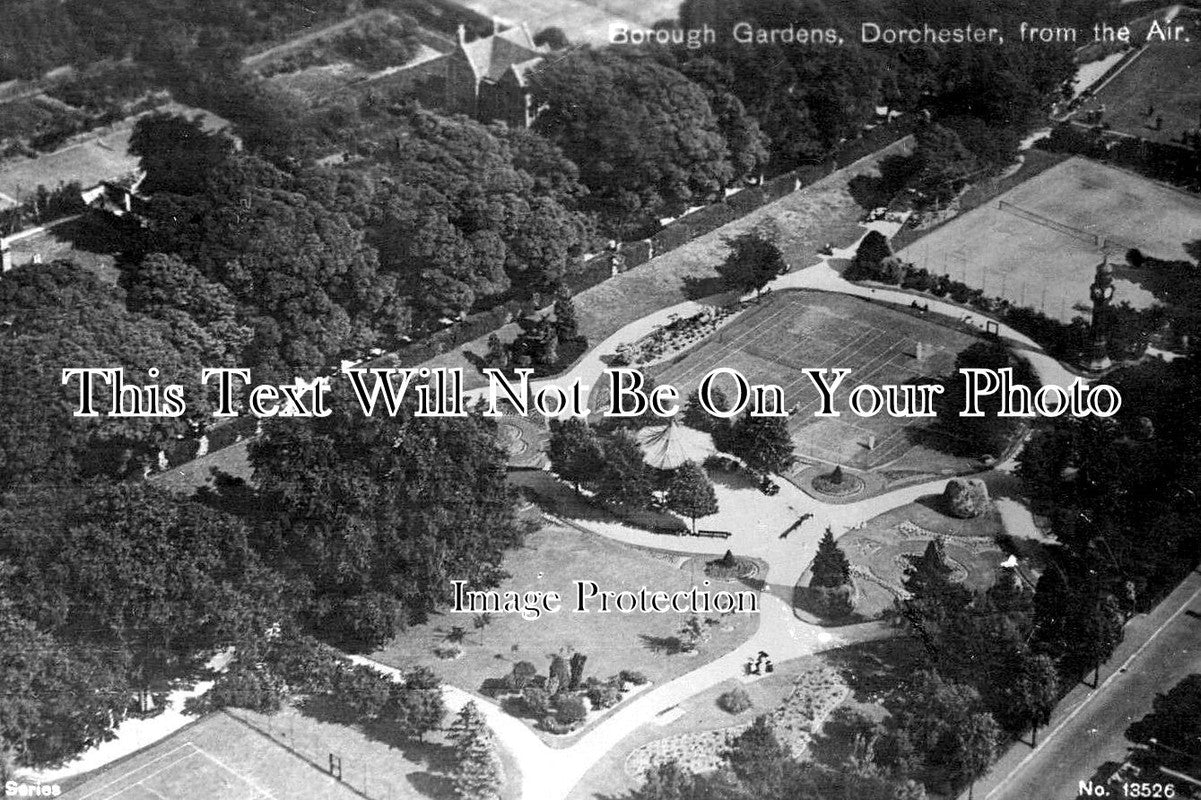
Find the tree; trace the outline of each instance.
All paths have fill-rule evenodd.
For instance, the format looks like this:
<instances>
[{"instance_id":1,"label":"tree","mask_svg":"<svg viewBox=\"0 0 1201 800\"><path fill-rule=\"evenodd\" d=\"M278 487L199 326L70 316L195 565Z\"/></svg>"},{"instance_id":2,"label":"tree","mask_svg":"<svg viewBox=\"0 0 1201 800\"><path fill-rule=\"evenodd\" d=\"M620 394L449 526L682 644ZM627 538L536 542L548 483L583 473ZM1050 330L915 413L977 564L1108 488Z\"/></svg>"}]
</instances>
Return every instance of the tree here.
<instances>
[{"instance_id":1,"label":"tree","mask_svg":"<svg viewBox=\"0 0 1201 800\"><path fill-rule=\"evenodd\" d=\"M528 661L520 661L513 665L511 673L511 682L514 690L518 692L522 692L536 675L538 671L535 665Z\"/></svg>"},{"instance_id":2,"label":"tree","mask_svg":"<svg viewBox=\"0 0 1201 800\"><path fill-rule=\"evenodd\" d=\"M778 247L761 232L749 232L726 240L729 251L724 261L716 267L726 286L743 294L754 290L758 295L770 281L787 270L787 266Z\"/></svg>"},{"instance_id":3,"label":"tree","mask_svg":"<svg viewBox=\"0 0 1201 800\"><path fill-rule=\"evenodd\" d=\"M597 479L604 462L604 456L601 444L591 427L582 419L573 417L563 420L551 420L551 433L547 453L553 470L564 480L571 482L579 493L582 484Z\"/></svg>"},{"instance_id":4,"label":"tree","mask_svg":"<svg viewBox=\"0 0 1201 800\"><path fill-rule=\"evenodd\" d=\"M569 694L561 694L554 700L556 709L556 717L559 722L568 725L574 725L587 718L587 710L583 698Z\"/></svg>"},{"instance_id":5,"label":"tree","mask_svg":"<svg viewBox=\"0 0 1201 800\"><path fill-rule=\"evenodd\" d=\"M649 475L649 469L644 462L642 450L634 439L623 430L617 430L601 439L603 462L599 473L596 491L598 498L622 510L638 510L648 507L651 503L653 487Z\"/></svg>"},{"instance_id":6,"label":"tree","mask_svg":"<svg viewBox=\"0 0 1201 800\"><path fill-rule=\"evenodd\" d=\"M606 228L621 235L664 215L675 215L718 196L736 177L717 120L702 89L671 68L610 50L576 50L561 58L546 61L530 76L532 103L541 110L534 125L535 131L547 137L579 166L581 181L590 191L589 205L600 211Z\"/></svg>"},{"instance_id":7,"label":"tree","mask_svg":"<svg viewBox=\"0 0 1201 800\"><path fill-rule=\"evenodd\" d=\"M161 193L149 207L145 250L177 254L184 262L194 265L207 280L224 285L242 306L242 322L254 328L256 334L243 362L250 366L283 371L283 367L314 369L343 356L347 350L362 352L383 332L396 334L396 279L381 274L376 248L367 243L357 216L325 203L322 194L334 191L314 178L288 173L250 155L234 154L209 173L200 191L186 196Z\"/></svg>"},{"instance_id":8,"label":"tree","mask_svg":"<svg viewBox=\"0 0 1201 800\"><path fill-rule=\"evenodd\" d=\"M139 157L141 169L146 176L140 189L149 194L166 192L183 195L196 194L204 189L208 175L220 165L234 152L234 142L222 132L210 132L205 130L200 117L187 118L181 115L173 115L156 112L140 118L134 128L128 147L130 154Z\"/></svg>"},{"instance_id":9,"label":"tree","mask_svg":"<svg viewBox=\"0 0 1201 800\"><path fill-rule=\"evenodd\" d=\"M6 643L0 655L0 760L10 755L15 765L40 766L63 762L94 743L105 740L126 712L130 696L123 651L77 645L40 630L0 593L0 639Z\"/></svg>"},{"instance_id":10,"label":"tree","mask_svg":"<svg viewBox=\"0 0 1201 800\"><path fill-rule=\"evenodd\" d=\"M712 483L701 466L692 461L687 461L674 472L668 490L666 500L668 508L675 512L687 517L691 520L694 535L696 533L696 518L718 513L719 508L715 491Z\"/></svg>"},{"instance_id":11,"label":"tree","mask_svg":"<svg viewBox=\"0 0 1201 800\"><path fill-rule=\"evenodd\" d=\"M570 685L571 677L570 667L567 661L560 655L556 654L552 658L551 664L549 670L549 680L555 681L559 692L567 691Z\"/></svg>"},{"instance_id":12,"label":"tree","mask_svg":"<svg viewBox=\"0 0 1201 800\"><path fill-rule=\"evenodd\" d=\"M852 263L845 276L849 280L876 279L879 267L882 261L892 255L891 248L886 237L882 233L873 230L868 232L861 241L857 249Z\"/></svg>"},{"instance_id":13,"label":"tree","mask_svg":"<svg viewBox=\"0 0 1201 800\"><path fill-rule=\"evenodd\" d=\"M746 787L754 792L753 796L772 797L781 785L785 761L785 751L764 715L757 717L749 727L734 739L728 750L723 753L723 758L735 775Z\"/></svg>"},{"instance_id":14,"label":"tree","mask_svg":"<svg viewBox=\"0 0 1201 800\"><path fill-rule=\"evenodd\" d=\"M735 455L743 459L752 469L764 474L785 472L793 463L795 446L788 431L786 417L754 416L748 413L736 422L732 434Z\"/></svg>"},{"instance_id":15,"label":"tree","mask_svg":"<svg viewBox=\"0 0 1201 800\"><path fill-rule=\"evenodd\" d=\"M464 706L451 726L448 737L454 744L456 764L451 777L453 789L457 797L467 800L489 800L498 796L503 776L503 769L493 741L492 733L475 703L471 701Z\"/></svg>"},{"instance_id":16,"label":"tree","mask_svg":"<svg viewBox=\"0 0 1201 800\"><path fill-rule=\"evenodd\" d=\"M695 652L700 643L706 638L707 634L704 625L699 616L693 614L688 618L680 629L678 634L681 651L688 653Z\"/></svg>"},{"instance_id":17,"label":"tree","mask_svg":"<svg viewBox=\"0 0 1201 800\"><path fill-rule=\"evenodd\" d=\"M836 544L831 528L827 527L823 536L819 543L813 562L810 586L824 588L834 588L848 584L851 579L850 563L844 551Z\"/></svg>"},{"instance_id":18,"label":"tree","mask_svg":"<svg viewBox=\"0 0 1201 800\"><path fill-rule=\"evenodd\" d=\"M935 123L921 128L916 135L916 147L913 155L914 173L911 184L920 199L920 205L943 204L958 194L973 173L979 169L976 159L964 146L955 132Z\"/></svg>"},{"instance_id":19,"label":"tree","mask_svg":"<svg viewBox=\"0 0 1201 800\"><path fill-rule=\"evenodd\" d=\"M570 296L558 296L555 301L554 306L555 328L557 336L560 342L567 342L576 340L579 336L575 305Z\"/></svg>"},{"instance_id":20,"label":"tree","mask_svg":"<svg viewBox=\"0 0 1201 800\"><path fill-rule=\"evenodd\" d=\"M28 490L11 497L0 515L0 550L15 570L14 579L32 588L13 599L23 615L51 634L97 649L108 649L128 658L128 680L145 691L155 679L171 674L191 674L215 649L261 639L269 628L288 621L286 594L277 577L263 568L250 546L247 531L239 519L143 483Z\"/></svg>"},{"instance_id":21,"label":"tree","mask_svg":"<svg viewBox=\"0 0 1201 800\"><path fill-rule=\"evenodd\" d=\"M990 713L974 713L956 730L957 748L954 759L956 775L960 782L969 784L969 800L973 797L975 780L984 773L996 758L1000 737L1000 729Z\"/></svg>"},{"instance_id":22,"label":"tree","mask_svg":"<svg viewBox=\"0 0 1201 800\"><path fill-rule=\"evenodd\" d=\"M370 142L354 145L365 150L386 182L376 183L370 203L373 239L379 251L381 272L394 275L414 298L423 319L454 318L472 309L479 301L515 288L523 295L554 288L568 273L578 269L588 240L588 223L575 205L585 193L575 169L554 145L533 132L489 128L463 117L450 118L415 108L398 112L380 108L377 133Z\"/></svg>"},{"instance_id":23,"label":"tree","mask_svg":"<svg viewBox=\"0 0 1201 800\"><path fill-rule=\"evenodd\" d=\"M1054 661L1046 655L1033 655L1027 654L1023 661L1018 680L1012 691L1011 705L1014 715L1023 727L1029 727L1031 731L1031 747L1037 747L1037 733L1039 728L1048 724L1055 705L1059 698L1059 676Z\"/></svg>"},{"instance_id":24,"label":"tree","mask_svg":"<svg viewBox=\"0 0 1201 800\"><path fill-rule=\"evenodd\" d=\"M570 45L568 38L562 29L556 26L552 26L540 30L534 37L534 44L537 46L546 46L553 50L560 50L564 49Z\"/></svg>"},{"instance_id":25,"label":"tree","mask_svg":"<svg viewBox=\"0 0 1201 800\"><path fill-rule=\"evenodd\" d=\"M473 628L480 632L481 644L483 643L485 630L494 620L491 613L486 612L473 616Z\"/></svg>"},{"instance_id":26,"label":"tree","mask_svg":"<svg viewBox=\"0 0 1201 800\"><path fill-rule=\"evenodd\" d=\"M426 668L418 668L405 674L403 683L392 683L386 713L398 724L403 735L420 740L428 733L441 727L446 711L442 688L436 677Z\"/></svg>"},{"instance_id":27,"label":"tree","mask_svg":"<svg viewBox=\"0 0 1201 800\"><path fill-rule=\"evenodd\" d=\"M76 477L105 476L113 478L138 477L156 460L161 445L211 420L208 398L202 393L191 393L184 417L73 418L80 388L76 378L67 388L60 381L62 367L122 366L128 382L190 385L202 366L223 363L225 348L187 320L156 320L126 309L121 290L70 262L56 262L18 267L5 274L0 286L0 318L12 319L11 330L0 339L0 385L7 387L0 397L0 489L41 481L60 483ZM109 410L111 388L97 379L93 396L99 413ZM156 381L145 380L150 367L161 371Z\"/></svg>"},{"instance_id":28,"label":"tree","mask_svg":"<svg viewBox=\"0 0 1201 800\"><path fill-rule=\"evenodd\" d=\"M508 366L509 360L509 352L507 347L503 343L495 332L489 335L487 342L487 352L485 360L487 366L503 369Z\"/></svg>"},{"instance_id":29,"label":"tree","mask_svg":"<svg viewBox=\"0 0 1201 800\"><path fill-rule=\"evenodd\" d=\"M378 593L397 601L396 625L424 619L439 603L452 599L452 579L464 580L475 589L493 586L505 575L499 566L506 550L521 541L506 477L506 458L497 445L494 422L475 416L452 419L415 416L413 406L403 402L387 414L382 407L366 417L348 386L335 384L330 394L330 416L306 420L289 419L264 425L264 435L252 444L250 456L264 513L260 523L262 548L281 568L303 576L313 589L312 625L349 647L370 647L372 643L343 638L341 632L354 626L343 600Z\"/></svg>"},{"instance_id":30,"label":"tree","mask_svg":"<svg viewBox=\"0 0 1201 800\"><path fill-rule=\"evenodd\" d=\"M370 666L363 664L345 665L339 672L334 683L334 695L345 707L364 720L374 720L382 715L392 699L395 685L391 679Z\"/></svg>"},{"instance_id":31,"label":"tree","mask_svg":"<svg viewBox=\"0 0 1201 800\"><path fill-rule=\"evenodd\" d=\"M587 656L577 652L572 655L569 662L570 668L570 678L568 684L568 689L573 691L579 688L583 680L584 667L587 660Z\"/></svg>"}]
</instances>

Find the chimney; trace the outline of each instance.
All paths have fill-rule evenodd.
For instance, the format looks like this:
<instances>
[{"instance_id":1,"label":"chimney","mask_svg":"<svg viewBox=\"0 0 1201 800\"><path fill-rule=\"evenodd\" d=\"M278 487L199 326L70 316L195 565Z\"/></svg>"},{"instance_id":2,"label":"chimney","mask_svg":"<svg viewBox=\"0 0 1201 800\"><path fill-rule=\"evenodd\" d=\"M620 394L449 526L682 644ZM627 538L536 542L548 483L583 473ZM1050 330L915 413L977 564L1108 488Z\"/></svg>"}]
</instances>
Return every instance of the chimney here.
<instances>
[{"instance_id":1,"label":"chimney","mask_svg":"<svg viewBox=\"0 0 1201 800\"><path fill-rule=\"evenodd\" d=\"M494 15L492 18L492 36L498 35L501 31L501 23L499 17Z\"/></svg>"},{"instance_id":2,"label":"chimney","mask_svg":"<svg viewBox=\"0 0 1201 800\"><path fill-rule=\"evenodd\" d=\"M459 24L457 29L458 39L459 46L466 45L466 29L465 24Z\"/></svg>"},{"instance_id":3,"label":"chimney","mask_svg":"<svg viewBox=\"0 0 1201 800\"><path fill-rule=\"evenodd\" d=\"M0 273L10 271L13 266L11 249L6 241L0 238Z\"/></svg>"}]
</instances>

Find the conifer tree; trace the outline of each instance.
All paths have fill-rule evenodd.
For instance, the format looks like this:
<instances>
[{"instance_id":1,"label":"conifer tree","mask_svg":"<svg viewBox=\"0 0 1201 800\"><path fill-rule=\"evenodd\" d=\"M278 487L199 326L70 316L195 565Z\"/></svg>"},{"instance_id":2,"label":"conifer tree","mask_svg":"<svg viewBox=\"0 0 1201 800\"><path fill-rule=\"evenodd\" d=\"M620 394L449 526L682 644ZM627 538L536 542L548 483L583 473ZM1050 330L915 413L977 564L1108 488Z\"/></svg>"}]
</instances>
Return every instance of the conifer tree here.
<instances>
[{"instance_id":1,"label":"conifer tree","mask_svg":"<svg viewBox=\"0 0 1201 800\"><path fill-rule=\"evenodd\" d=\"M450 729L448 736L455 745L456 763L451 779L455 795L464 800L491 800L498 796L503 777L501 762L496 752L492 733L475 703L469 701L460 712Z\"/></svg>"},{"instance_id":2,"label":"conifer tree","mask_svg":"<svg viewBox=\"0 0 1201 800\"><path fill-rule=\"evenodd\" d=\"M828 527L819 543L813 563L812 572L811 586L822 588L832 588L848 584L851 578L850 563L845 553L836 543L831 529Z\"/></svg>"}]
</instances>

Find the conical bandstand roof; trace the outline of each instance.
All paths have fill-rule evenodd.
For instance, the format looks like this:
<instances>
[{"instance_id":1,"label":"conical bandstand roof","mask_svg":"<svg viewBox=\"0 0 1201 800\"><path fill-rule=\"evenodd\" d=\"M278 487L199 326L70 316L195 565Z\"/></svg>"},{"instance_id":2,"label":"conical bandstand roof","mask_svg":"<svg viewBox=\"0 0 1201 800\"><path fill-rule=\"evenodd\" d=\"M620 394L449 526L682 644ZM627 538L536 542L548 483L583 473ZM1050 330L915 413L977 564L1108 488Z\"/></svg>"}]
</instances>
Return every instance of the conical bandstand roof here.
<instances>
[{"instance_id":1,"label":"conical bandstand roof","mask_svg":"<svg viewBox=\"0 0 1201 800\"><path fill-rule=\"evenodd\" d=\"M666 470L676 469L689 460L699 463L716 450L709 435L677 424L673 418L664 425L649 426L640 430L637 434L637 441L644 453L644 461L649 465L656 468Z\"/></svg>"}]
</instances>

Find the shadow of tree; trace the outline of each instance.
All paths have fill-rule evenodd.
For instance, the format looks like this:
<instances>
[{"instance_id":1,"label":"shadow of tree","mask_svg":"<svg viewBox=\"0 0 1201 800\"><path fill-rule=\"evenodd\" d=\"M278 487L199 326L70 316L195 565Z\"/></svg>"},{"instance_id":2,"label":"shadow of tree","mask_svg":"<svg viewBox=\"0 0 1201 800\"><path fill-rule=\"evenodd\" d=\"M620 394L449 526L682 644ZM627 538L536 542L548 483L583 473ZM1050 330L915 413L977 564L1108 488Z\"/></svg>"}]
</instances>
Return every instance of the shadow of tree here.
<instances>
[{"instance_id":1,"label":"shadow of tree","mask_svg":"<svg viewBox=\"0 0 1201 800\"><path fill-rule=\"evenodd\" d=\"M452 781L448 776L435 774L428 772L415 772L409 774L407 778L415 791L424 796L438 800L449 800L456 797Z\"/></svg>"},{"instance_id":2,"label":"shadow of tree","mask_svg":"<svg viewBox=\"0 0 1201 800\"><path fill-rule=\"evenodd\" d=\"M454 747L445 744L409 738L403 735L399 724L389 721L364 720L332 696L314 695L306 698L296 706L301 714L319 722L346 726L355 728L368 738L400 751L405 759L435 771L447 771L453 768L455 761Z\"/></svg>"},{"instance_id":3,"label":"shadow of tree","mask_svg":"<svg viewBox=\"0 0 1201 800\"><path fill-rule=\"evenodd\" d=\"M683 294L688 300L698 301L727 291L724 281L718 276L700 278L693 276L685 276L683 283Z\"/></svg>"},{"instance_id":4,"label":"shadow of tree","mask_svg":"<svg viewBox=\"0 0 1201 800\"><path fill-rule=\"evenodd\" d=\"M653 652L657 654L672 655L682 652L682 644L678 636L658 636L646 634L640 634L640 638L646 647Z\"/></svg>"}]
</instances>

